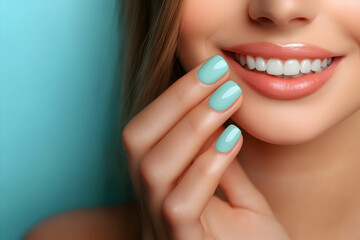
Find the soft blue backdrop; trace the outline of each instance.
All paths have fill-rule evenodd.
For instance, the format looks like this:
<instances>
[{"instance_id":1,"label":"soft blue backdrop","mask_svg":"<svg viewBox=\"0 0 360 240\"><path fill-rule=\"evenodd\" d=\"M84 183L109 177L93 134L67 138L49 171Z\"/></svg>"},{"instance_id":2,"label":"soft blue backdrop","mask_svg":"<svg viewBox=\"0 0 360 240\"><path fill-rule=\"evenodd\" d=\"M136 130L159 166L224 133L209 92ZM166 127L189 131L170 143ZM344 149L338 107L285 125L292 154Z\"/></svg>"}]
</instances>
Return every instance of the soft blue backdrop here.
<instances>
[{"instance_id":1,"label":"soft blue backdrop","mask_svg":"<svg viewBox=\"0 0 360 240\"><path fill-rule=\"evenodd\" d=\"M121 145L121 135L118 127L120 108L119 11L118 0L0 0L0 240L19 239L32 226L49 215L65 210L83 207L114 204L129 200L126 172L120 161L124 156Z\"/></svg>"}]
</instances>

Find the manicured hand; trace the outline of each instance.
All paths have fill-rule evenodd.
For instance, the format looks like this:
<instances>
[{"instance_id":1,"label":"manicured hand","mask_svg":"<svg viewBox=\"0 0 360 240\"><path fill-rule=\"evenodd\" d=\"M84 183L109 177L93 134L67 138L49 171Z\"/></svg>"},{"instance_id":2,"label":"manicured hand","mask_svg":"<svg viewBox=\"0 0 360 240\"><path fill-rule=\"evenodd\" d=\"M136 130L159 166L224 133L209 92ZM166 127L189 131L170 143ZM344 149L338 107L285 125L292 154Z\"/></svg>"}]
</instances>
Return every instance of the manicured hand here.
<instances>
[{"instance_id":1,"label":"manicured hand","mask_svg":"<svg viewBox=\"0 0 360 240\"><path fill-rule=\"evenodd\" d=\"M140 204L143 223L143 239L169 239L188 240L217 239L234 239L289 240L288 236L283 228L275 218L265 199L249 180L243 171L236 157L242 145L243 140L240 129L234 125L230 125L224 130L223 125L240 107L243 99L242 92L239 86L229 79L229 69L227 64L221 56L215 56L186 74L172 85L130 121L123 131L123 140L129 159L129 164L131 175ZM214 194L219 186L227 199L223 200Z\"/></svg>"}]
</instances>

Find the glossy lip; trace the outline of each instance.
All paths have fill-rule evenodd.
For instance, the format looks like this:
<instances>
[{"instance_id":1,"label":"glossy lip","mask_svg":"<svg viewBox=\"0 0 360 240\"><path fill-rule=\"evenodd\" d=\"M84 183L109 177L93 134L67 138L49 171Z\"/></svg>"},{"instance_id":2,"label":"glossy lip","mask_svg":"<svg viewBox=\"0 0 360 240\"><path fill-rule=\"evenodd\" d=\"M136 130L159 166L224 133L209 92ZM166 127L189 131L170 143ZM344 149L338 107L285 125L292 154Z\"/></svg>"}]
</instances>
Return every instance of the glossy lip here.
<instances>
[{"instance_id":1,"label":"glossy lip","mask_svg":"<svg viewBox=\"0 0 360 240\"><path fill-rule=\"evenodd\" d=\"M312 45L304 44L293 44L283 45L268 43L250 43L231 48L233 52L223 51L227 61L237 75L256 91L265 96L276 99L288 100L301 98L310 95L320 89L330 78L343 58L343 57L324 49ZM265 58L290 59L314 59L333 58L333 62L323 72L311 74L296 78L290 79L284 79L262 72L258 72L246 69L234 60L234 50L237 54L256 56L260 56Z\"/></svg>"}]
</instances>

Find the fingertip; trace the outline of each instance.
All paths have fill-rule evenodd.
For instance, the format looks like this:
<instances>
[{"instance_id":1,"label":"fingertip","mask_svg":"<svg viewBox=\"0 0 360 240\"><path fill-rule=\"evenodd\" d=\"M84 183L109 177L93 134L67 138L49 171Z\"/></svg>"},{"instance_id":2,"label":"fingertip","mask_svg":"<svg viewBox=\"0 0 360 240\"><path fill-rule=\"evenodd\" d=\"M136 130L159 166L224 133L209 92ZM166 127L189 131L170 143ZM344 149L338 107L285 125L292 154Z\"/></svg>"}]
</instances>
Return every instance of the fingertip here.
<instances>
[{"instance_id":1,"label":"fingertip","mask_svg":"<svg viewBox=\"0 0 360 240\"><path fill-rule=\"evenodd\" d=\"M221 134L217 140L215 144L215 148L218 152L222 153L226 153L230 152L239 141L242 135L240 128L233 124L230 124Z\"/></svg>"}]
</instances>

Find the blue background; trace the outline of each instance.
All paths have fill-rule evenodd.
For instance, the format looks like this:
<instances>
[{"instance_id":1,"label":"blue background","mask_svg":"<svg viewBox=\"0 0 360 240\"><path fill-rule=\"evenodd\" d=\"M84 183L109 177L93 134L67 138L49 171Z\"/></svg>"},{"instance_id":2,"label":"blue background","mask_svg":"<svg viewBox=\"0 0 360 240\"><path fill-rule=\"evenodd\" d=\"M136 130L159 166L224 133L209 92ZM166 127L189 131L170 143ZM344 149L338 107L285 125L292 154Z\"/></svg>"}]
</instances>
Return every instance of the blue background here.
<instances>
[{"instance_id":1,"label":"blue background","mask_svg":"<svg viewBox=\"0 0 360 240\"><path fill-rule=\"evenodd\" d=\"M116 204L130 200L128 181L125 165L121 161L125 157L121 143L121 134L119 129L120 111L120 84L121 62L119 58L120 43L119 4L118 0L0 0L0 240L20 239L26 231L36 223L53 214L66 210L85 207Z\"/></svg>"}]
</instances>

